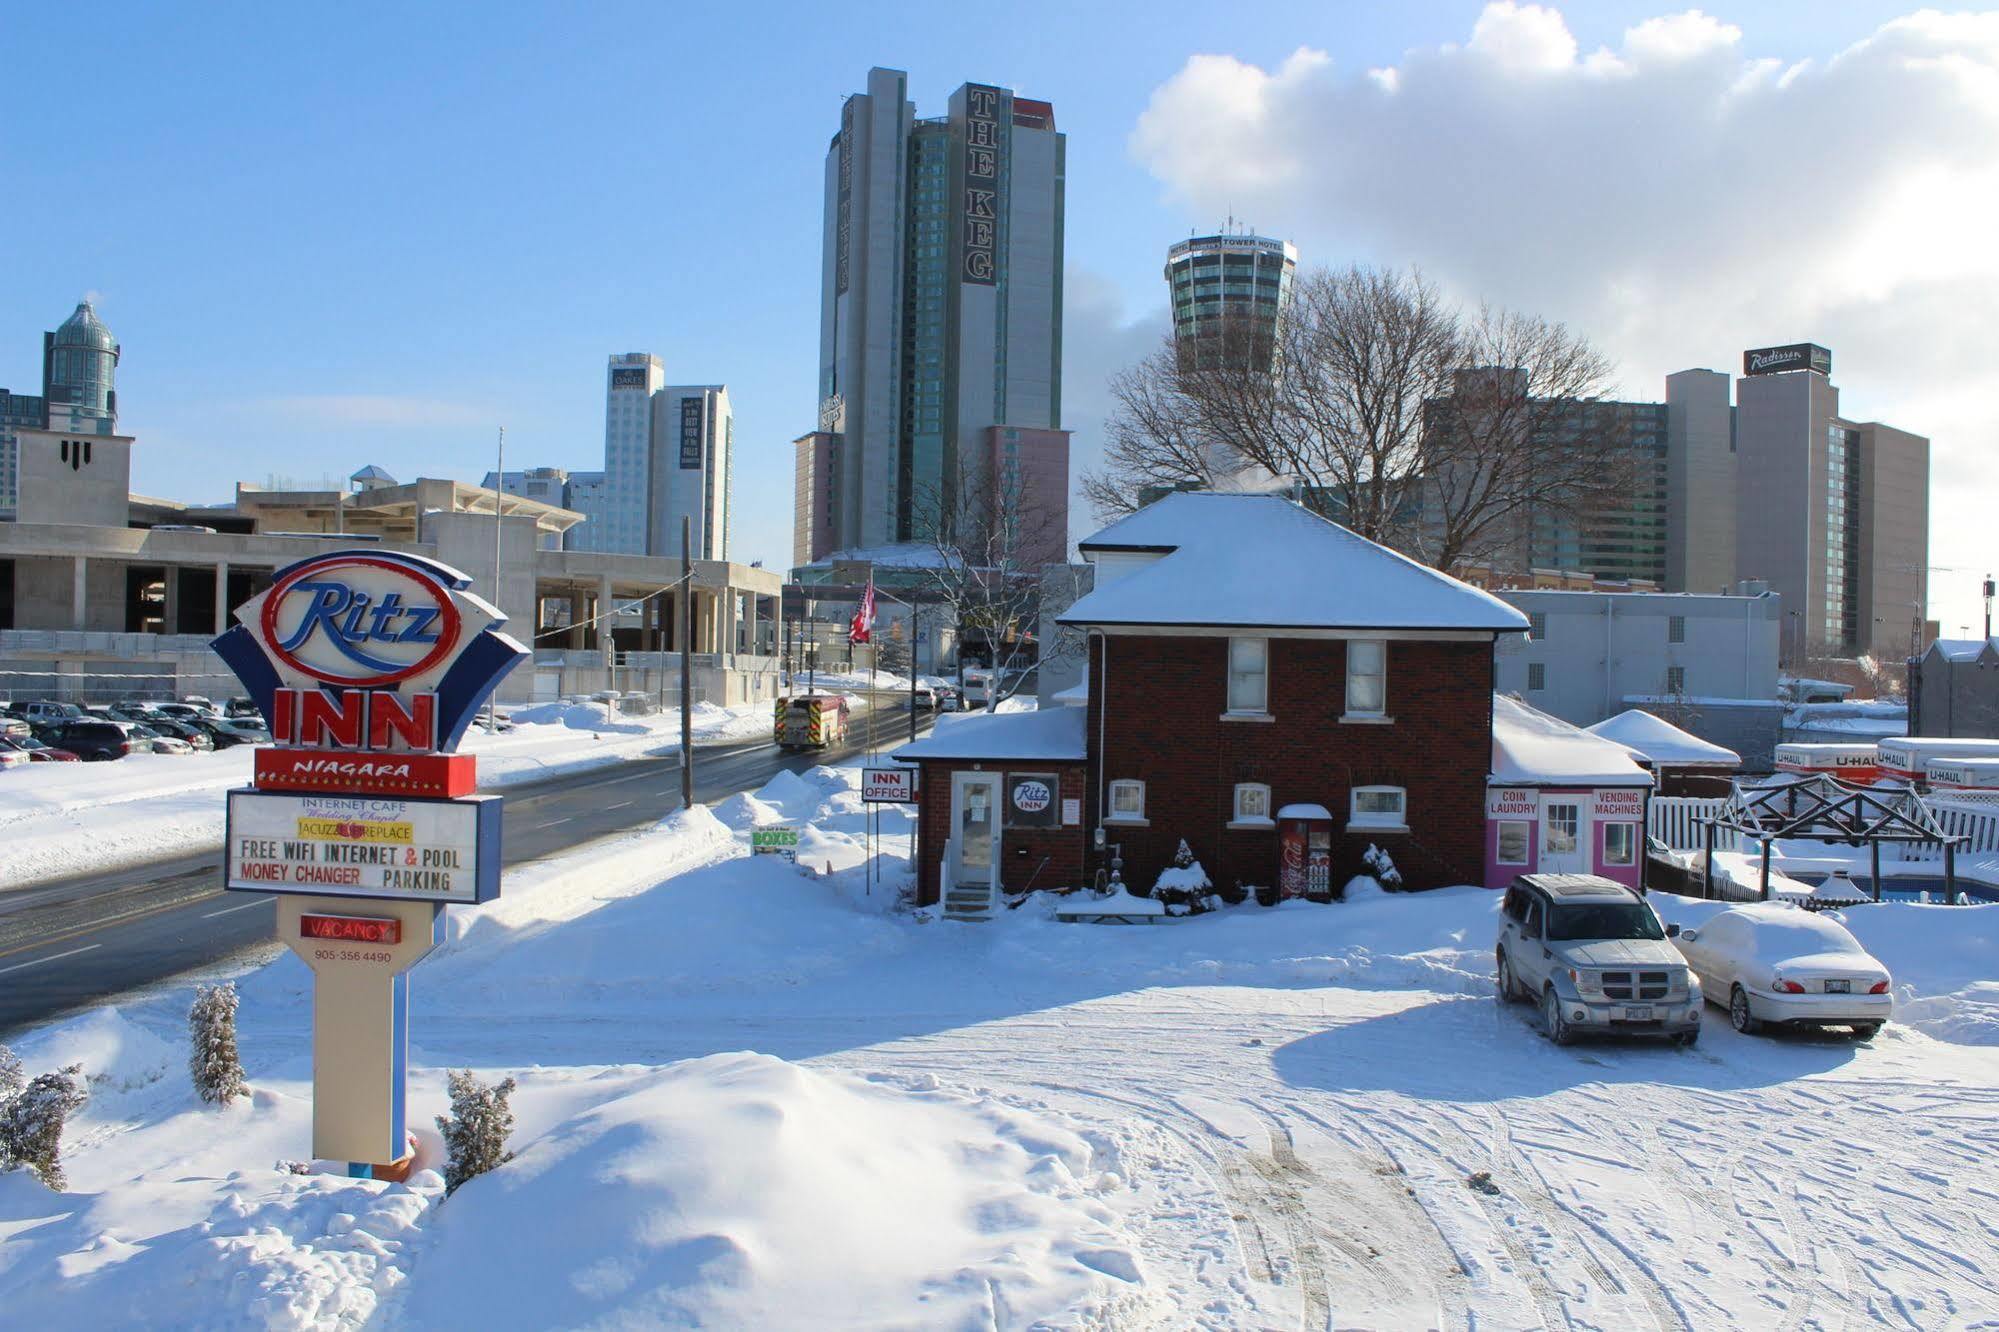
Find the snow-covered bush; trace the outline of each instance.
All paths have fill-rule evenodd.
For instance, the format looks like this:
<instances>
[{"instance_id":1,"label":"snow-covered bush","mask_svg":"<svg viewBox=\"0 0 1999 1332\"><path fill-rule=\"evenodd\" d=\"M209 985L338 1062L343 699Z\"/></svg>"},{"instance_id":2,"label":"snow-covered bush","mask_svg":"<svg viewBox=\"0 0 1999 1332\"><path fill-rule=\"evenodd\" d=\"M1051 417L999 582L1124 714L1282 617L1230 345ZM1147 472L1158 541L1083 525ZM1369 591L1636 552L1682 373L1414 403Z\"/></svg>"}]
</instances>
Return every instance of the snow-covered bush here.
<instances>
[{"instance_id":1,"label":"snow-covered bush","mask_svg":"<svg viewBox=\"0 0 1999 1332\"><path fill-rule=\"evenodd\" d=\"M225 1106L246 1091L236 1038L236 1015L239 1001L233 982L201 986L189 1015L191 1046L189 1065L195 1091L203 1102Z\"/></svg>"},{"instance_id":2,"label":"snow-covered bush","mask_svg":"<svg viewBox=\"0 0 1999 1332\"><path fill-rule=\"evenodd\" d=\"M505 1147L514 1120L507 1102L517 1083L510 1077L495 1085L482 1084L468 1069L448 1073L448 1085L453 1115L435 1118L447 1146L446 1183L447 1195L470 1180L507 1162L513 1156Z\"/></svg>"},{"instance_id":3,"label":"snow-covered bush","mask_svg":"<svg viewBox=\"0 0 1999 1332\"><path fill-rule=\"evenodd\" d=\"M1160 873L1151 896L1167 905L1169 914L1182 915L1209 909L1208 903L1213 892L1213 885L1186 840L1180 839L1171 867Z\"/></svg>"},{"instance_id":4,"label":"snow-covered bush","mask_svg":"<svg viewBox=\"0 0 1999 1332\"><path fill-rule=\"evenodd\" d=\"M0 1105L4 1103L18 1093L25 1081L23 1070L20 1060L5 1045L0 1045Z\"/></svg>"},{"instance_id":5,"label":"snow-covered bush","mask_svg":"<svg viewBox=\"0 0 1999 1332\"><path fill-rule=\"evenodd\" d=\"M1371 843L1362 858L1373 878L1387 891L1399 891L1403 885L1402 877L1388 853Z\"/></svg>"},{"instance_id":6,"label":"snow-covered bush","mask_svg":"<svg viewBox=\"0 0 1999 1332\"><path fill-rule=\"evenodd\" d=\"M39 1075L0 1106L0 1169L29 1168L48 1187L59 1192L67 1186L60 1160L60 1141L66 1118L85 1103L88 1096L80 1065L73 1064L57 1071Z\"/></svg>"}]
</instances>

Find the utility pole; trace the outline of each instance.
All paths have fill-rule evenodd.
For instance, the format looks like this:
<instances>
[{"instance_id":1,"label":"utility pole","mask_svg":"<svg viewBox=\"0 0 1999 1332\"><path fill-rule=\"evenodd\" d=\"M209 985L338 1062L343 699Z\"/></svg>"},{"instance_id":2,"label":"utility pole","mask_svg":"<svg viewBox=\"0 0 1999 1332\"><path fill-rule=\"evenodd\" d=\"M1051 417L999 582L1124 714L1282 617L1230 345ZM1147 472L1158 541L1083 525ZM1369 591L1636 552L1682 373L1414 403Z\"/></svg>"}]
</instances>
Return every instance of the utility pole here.
<instances>
[{"instance_id":1,"label":"utility pole","mask_svg":"<svg viewBox=\"0 0 1999 1332\"><path fill-rule=\"evenodd\" d=\"M494 495L495 513L495 565L493 577L493 603L498 608L501 603L501 581L503 540L502 497L504 490L504 427L499 427L498 434ZM487 700L488 735L497 733L497 692ZM531 643L533 631L530 625L529 636Z\"/></svg>"},{"instance_id":2,"label":"utility pole","mask_svg":"<svg viewBox=\"0 0 1999 1332\"><path fill-rule=\"evenodd\" d=\"M681 687L681 768L682 808L691 809L694 802L694 789L691 723L692 690L691 685L691 647L694 625L693 587L691 553L691 516L684 514L682 523L683 581L681 592L684 607L680 659Z\"/></svg>"}]
</instances>

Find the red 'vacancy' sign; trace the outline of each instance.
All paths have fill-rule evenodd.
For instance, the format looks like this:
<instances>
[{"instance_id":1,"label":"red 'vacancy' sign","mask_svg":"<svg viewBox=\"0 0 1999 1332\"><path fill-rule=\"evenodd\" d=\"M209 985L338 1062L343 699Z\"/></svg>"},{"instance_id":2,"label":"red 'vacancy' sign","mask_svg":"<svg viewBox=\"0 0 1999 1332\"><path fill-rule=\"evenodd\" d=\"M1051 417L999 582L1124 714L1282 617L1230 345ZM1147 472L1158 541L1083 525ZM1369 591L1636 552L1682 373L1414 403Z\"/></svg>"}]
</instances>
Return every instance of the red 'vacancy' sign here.
<instances>
[{"instance_id":1,"label":"red 'vacancy' sign","mask_svg":"<svg viewBox=\"0 0 1999 1332\"><path fill-rule=\"evenodd\" d=\"M395 944L400 942L400 920L393 918L360 917L339 915L305 914L300 917L301 937L309 939L340 940L374 944Z\"/></svg>"}]
</instances>

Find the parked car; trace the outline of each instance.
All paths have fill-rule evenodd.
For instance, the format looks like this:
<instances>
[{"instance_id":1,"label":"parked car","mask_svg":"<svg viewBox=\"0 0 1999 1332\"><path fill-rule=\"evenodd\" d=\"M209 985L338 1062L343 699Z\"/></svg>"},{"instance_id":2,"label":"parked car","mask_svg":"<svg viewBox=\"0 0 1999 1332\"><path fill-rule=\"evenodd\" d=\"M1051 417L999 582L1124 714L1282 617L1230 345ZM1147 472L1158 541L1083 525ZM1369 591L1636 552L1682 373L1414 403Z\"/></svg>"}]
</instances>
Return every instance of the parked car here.
<instances>
[{"instance_id":1,"label":"parked car","mask_svg":"<svg viewBox=\"0 0 1999 1332\"><path fill-rule=\"evenodd\" d=\"M208 732L186 720L148 709L125 706L114 706L111 711L112 718L141 725L151 731L182 741L196 751L208 751L214 748L214 742Z\"/></svg>"},{"instance_id":2,"label":"parked car","mask_svg":"<svg viewBox=\"0 0 1999 1332\"><path fill-rule=\"evenodd\" d=\"M191 699L186 701L161 703L152 706L152 710L168 716L191 720L203 720L218 719L223 715L204 700Z\"/></svg>"},{"instance_id":3,"label":"parked car","mask_svg":"<svg viewBox=\"0 0 1999 1332\"><path fill-rule=\"evenodd\" d=\"M951 689L938 690L938 711L943 712L959 712L962 707L962 702L958 693Z\"/></svg>"},{"instance_id":4,"label":"parked car","mask_svg":"<svg viewBox=\"0 0 1999 1332\"><path fill-rule=\"evenodd\" d=\"M41 724L83 717L83 710L76 704L48 701L36 701L20 705L15 709L16 713L33 724Z\"/></svg>"},{"instance_id":5,"label":"parked car","mask_svg":"<svg viewBox=\"0 0 1999 1332\"><path fill-rule=\"evenodd\" d=\"M223 708L223 716L234 719L261 719L261 713L254 701L246 697L235 697L227 701Z\"/></svg>"},{"instance_id":6,"label":"parked car","mask_svg":"<svg viewBox=\"0 0 1999 1332\"><path fill-rule=\"evenodd\" d=\"M46 744L29 732L17 733L0 733L0 747L10 747L26 754L31 761L44 762L73 762L79 759L75 753Z\"/></svg>"},{"instance_id":7,"label":"parked car","mask_svg":"<svg viewBox=\"0 0 1999 1332\"><path fill-rule=\"evenodd\" d=\"M48 744L75 753L82 761L102 761L119 759L135 752L144 752L149 746L149 742L132 735L129 723L83 718L76 718L54 723L38 731L38 737Z\"/></svg>"},{"instance_id":8,"label":"parked car","mask_svg":"<svg viewBox=\"0 0 1999 1332\"><path fill-rule=\"evenodd\" d=\"M128 727L136 742L142 742L151 752L174 755L187 755L193 752L192 746L186 741L146 724L126 721L119 723Z\"/></svg>"},{"instance_id":9,"label":"parked car","mask_svg":"<svg viewBox=\"0 0 1999 1332\"><path fill-rule=\"evenodd\" d=\"M1650 905L1632 889L1596 875L1554 874L1518 875L1505 893L1496 948L1497 982L1501 999L1510 1002L1534 1001L1541 1006L1545 1033L1554 1043L1564 1046L1583 1033L1663 1037L1689 1046L1699 1039L1703 1006L1701 985L1669 939L1678 934L1678 926L1664 926Z\"/></svg>"},{"instance_id":10,"label":"parked car","mask_svg":"<svg viewBox=\"0 0 1999 1332\"><path fill-rule=\"evenodd\" d=\"M273 738L260 720L253 722L248 720L213 717L194 718L192 723L205 730L217 750L247 744L270 744Z\"/></svg>"},{"instance_id":11,"label":"parked car","mask_svg":"<svg viewBox=\"0 0 1999 1332\"><path fill-rule=\"evenodd\" d=\"M1674 940L1712 1002L1726 1007L1735 1030L1749 1035L1768 1025L1796 1027L1847 1026L1861 1039L1871 1038L1893 1014L1890 972L1838 920L1783 902L1757 902L1725 909L1698 927L1684 930Z\"/></svg>"},{"instance_id":12,"label":"parked car","mask_svg":"<svg viewBox=\"0 0 1999 1332\"><path fill-rule=\"evenodd\" d=\"M0 739L0 770L19 766L24 767L30 765L31 759L26 751L15 748L8 742Z\"/></svg>"}]
</instances>

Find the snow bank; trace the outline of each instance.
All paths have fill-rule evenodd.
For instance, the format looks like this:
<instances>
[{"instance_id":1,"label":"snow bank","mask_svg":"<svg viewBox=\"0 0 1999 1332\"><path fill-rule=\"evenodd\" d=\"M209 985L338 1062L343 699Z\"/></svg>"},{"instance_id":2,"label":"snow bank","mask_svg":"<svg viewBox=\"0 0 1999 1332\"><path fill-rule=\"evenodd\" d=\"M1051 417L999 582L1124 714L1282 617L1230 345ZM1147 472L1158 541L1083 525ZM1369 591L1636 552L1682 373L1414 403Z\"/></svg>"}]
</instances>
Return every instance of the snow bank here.
<instances>
[{"instance_id":1,"label":"snow bank","mask_svg":"<svg viewBox=\"0 0 1999 1332\"><path fill-rule=\"evenodd\" d=\"M1145 1278L1115 1212L1096 1199L1108 1163L1075 1131L982 1097L909 1090L739 1052L672 1066L519 1147L514 1162L462 1188L441 1211L396 1321L416 1327L625 1325L686 1327L977 1326L996 1316L1015 1327L1058 1313L1085 1316L1128 1297Z\"/></svg>"},{"instance_id":2,"label":"snow bank","mask_svg":"<svg viewBox=\"0 0 1999 1332\"><path fill-rule=\"evenodd\" d=\"M9 1326L195 1328L360 1326L404 1277L397 1260L415 1226L442 1188L435 1174L414 1177L411 1186L388 1186L327 1176L295 1176L260 1170L217 1179L194 1177L96 1193L53 1194L24 1171L0 1175L0 1282ZM187 1218L159 1226L159 1215Z\"/></svg>"}]
</instances>

